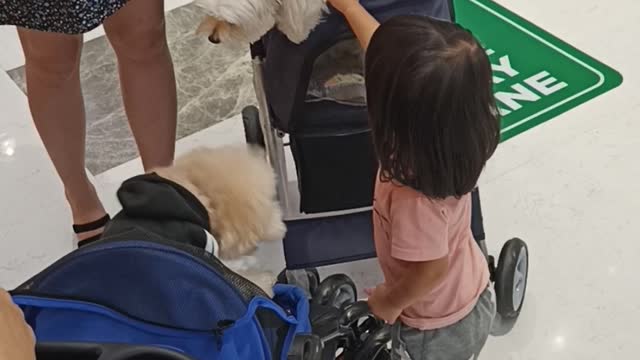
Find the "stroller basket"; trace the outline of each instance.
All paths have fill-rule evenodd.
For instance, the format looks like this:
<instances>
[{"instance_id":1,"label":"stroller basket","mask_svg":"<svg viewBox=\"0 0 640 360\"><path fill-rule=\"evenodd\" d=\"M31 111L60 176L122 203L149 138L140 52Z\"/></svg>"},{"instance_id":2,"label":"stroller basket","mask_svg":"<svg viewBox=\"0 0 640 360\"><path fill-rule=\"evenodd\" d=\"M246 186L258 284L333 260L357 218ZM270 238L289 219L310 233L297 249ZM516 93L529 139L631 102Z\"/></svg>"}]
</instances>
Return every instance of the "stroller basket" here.
<instances>
[{"instance_id":1,"label":"stroller basket","mask_svg":"<svg viewBox=\"0 0 640 360\"><path fill-rule=\"evenodd\" d=\"M157 351L166 351L185 355L189 360L238 359L285 359L296 334L310 333L308 301L300 289L279 284L274 288L275 298L270 299L257 287L225 267L215 258L204 251L180 244L143 241L106 240L78 250L60 260L12 292L14 300L23 310L27 321L33 328L39 342L49 346L62 343L130 345L154 347Z\"/></svg>"}]
</instances>

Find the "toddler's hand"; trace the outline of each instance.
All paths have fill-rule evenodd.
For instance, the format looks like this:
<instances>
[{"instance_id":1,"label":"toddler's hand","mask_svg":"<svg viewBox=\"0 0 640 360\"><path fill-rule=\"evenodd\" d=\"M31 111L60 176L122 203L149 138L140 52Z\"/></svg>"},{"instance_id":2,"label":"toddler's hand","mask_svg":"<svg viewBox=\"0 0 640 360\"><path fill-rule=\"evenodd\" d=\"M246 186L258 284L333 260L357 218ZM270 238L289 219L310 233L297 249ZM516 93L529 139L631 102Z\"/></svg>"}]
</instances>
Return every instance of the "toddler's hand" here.
<instances>
[{"instance_id":1,"label":"toddler's hand","mask_svg":"<svg viewBox=\"0 0 640 360\"><path fill-rule=\"evenodd\" d=\"M373 293L375 289L376 288L366 288L365 287L364 292L367 296L371 296Z\"/></svg>"},{"instance_id":2,"label":"toddler's hand","mask_svg":"<svg viewBox=\"0 0 640 360\"><path fill-rule=\"evenodd\" d=\"M370 291L368 302L369 307L373 315L390 324L393 324L401 314L403 309L394 307L390 300L390 295L386 286L383 284Z\"/></svg>"},{"instance_id":3,"label":"toddler's hand","mask_svg":"<svg viewBox=\"0 0 640 360\"><path fill-rule=\"evenodd\" d=\"M352 7L356 5L359 5L359 0L328 0L328 3L335 8L335 9L344 14L345 13Z\"/></svg>"}]
</instances>

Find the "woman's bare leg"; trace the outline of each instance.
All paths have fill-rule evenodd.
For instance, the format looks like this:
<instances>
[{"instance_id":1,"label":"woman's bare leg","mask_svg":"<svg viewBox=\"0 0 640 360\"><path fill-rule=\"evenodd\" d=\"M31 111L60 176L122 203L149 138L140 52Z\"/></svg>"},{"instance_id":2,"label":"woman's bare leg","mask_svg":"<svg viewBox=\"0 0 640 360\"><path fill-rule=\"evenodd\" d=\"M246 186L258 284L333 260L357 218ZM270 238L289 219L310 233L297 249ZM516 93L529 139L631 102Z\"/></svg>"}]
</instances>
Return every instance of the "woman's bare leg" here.
<instances>
[{"instance_id":1,"label":"woman's bare leg","mask_svg":"<svg viewBox=\"0 0 640 360\"><path fill-rule=\"evenodd\" d=\"M121 86L126 113L140 153L145 170L170 165L173 160L175 147L177 108L176 84L173 65L166 38L164 15L164 2L160 0L133 0L104 23L107 36L113 47L118 59Z\"/></svg>"},{"instance_id":2,"label":"woman's bare leg","mask_svg":"<svg viewBox=\"0 0 640 360\"><path fill-rule=\"evenodd\" d=\"M86 173L85 166L85 115L80 83L79 66L83 37L42 32L24 29L18 29L19 34L26 60L26 76L29 105L35 125L58 174L62 181L75 224L82 224L94 221L105 215L105 211ZM101 230L79 234L80 240L96 235Z\"/></svg>"}]
</instances>

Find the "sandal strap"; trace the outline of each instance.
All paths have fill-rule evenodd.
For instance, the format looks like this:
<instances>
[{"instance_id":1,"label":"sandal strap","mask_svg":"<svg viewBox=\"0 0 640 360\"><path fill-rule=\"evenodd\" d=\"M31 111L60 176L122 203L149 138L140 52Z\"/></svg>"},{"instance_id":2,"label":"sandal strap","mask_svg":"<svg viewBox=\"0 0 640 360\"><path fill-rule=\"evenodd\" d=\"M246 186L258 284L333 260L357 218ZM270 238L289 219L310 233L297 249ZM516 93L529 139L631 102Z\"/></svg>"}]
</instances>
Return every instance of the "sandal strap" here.
<instances>
[{"instance_id":1,"label":"sandal strap","mask_svg":"<svg viewBox=\"0 0 640 360\"><path fill-rule=\"evenodd\" d=\"M83 224L75 224L73 225L73 229L74 233L78 234L91 231L97 230L105 226L111 219L109 215L108 214L103 217L95 221L89 223Z\"/></svg>"},{"instance_id":2,"label":"sandal strap","mask_svg":"<svg viewBox=\"0 0 640 360\"><path fill-rule=\"evenodd\" d=\"M94 236L78 242L78 246L79 248L96 242L102 238L102 234L99 234Z\"/></svg>"}]
</instances>

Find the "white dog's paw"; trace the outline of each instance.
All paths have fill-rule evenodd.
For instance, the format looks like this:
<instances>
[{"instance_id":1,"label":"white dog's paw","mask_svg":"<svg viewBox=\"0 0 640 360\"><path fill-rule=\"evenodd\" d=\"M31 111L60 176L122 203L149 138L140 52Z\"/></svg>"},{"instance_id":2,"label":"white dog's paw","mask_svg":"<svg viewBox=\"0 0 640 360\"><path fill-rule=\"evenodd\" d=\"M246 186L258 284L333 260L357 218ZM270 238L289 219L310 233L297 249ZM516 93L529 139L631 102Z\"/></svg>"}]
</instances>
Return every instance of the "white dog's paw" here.
<instances>
[{"instance_id":1,"label":"white dog's paw","mask_svg":"<svg viewBox=\"0 0 640 360\"><path fill-rule=\"evenodd\" d=\"M298 44L306 40L311 32L321 21L324 15L329 11L325 0L289 0L282 3L284 5L279 9L277 23L278 29L292 42Z\"/></svg>"}]
</instances>

